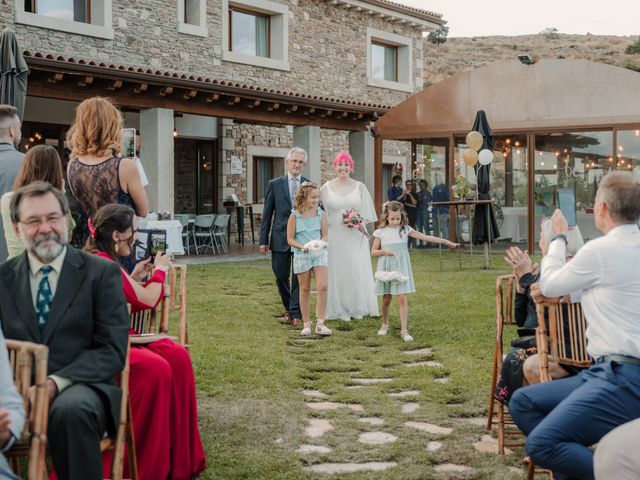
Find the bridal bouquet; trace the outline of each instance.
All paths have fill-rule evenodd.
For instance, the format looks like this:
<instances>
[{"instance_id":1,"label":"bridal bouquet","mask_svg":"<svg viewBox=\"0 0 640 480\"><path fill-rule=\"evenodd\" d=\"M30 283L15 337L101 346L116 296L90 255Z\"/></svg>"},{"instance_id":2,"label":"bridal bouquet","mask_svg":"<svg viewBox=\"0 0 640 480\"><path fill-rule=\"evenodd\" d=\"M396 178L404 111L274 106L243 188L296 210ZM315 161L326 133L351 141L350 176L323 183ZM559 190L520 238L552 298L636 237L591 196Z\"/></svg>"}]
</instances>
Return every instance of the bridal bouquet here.
<instances>
[{"instance_id":1,"label":"bridal bouquet","mask_svg":"<svg viewBox=\"0 0 640 480\"><path fill-rule=\"evenodd\" d=\"M311 256L316 257L321 256L323 249L327 248L328 243L322 240L311 240L304 245L304 247L308 252Z\"/></svg>"},{"instance_id":2,"label":"bridal bouquet","mask_svg":"<svg viewBox=\"0 0 640 480\"><path fill-rule=\"evenodd\" d=\"M357 210L353 209L345 209L342 214L342 222L346 227L351 229L355 229L361 232L365 237L369 238L370 236L365 227L364 222L365 220Z\"/></svg>"}]
</instances>

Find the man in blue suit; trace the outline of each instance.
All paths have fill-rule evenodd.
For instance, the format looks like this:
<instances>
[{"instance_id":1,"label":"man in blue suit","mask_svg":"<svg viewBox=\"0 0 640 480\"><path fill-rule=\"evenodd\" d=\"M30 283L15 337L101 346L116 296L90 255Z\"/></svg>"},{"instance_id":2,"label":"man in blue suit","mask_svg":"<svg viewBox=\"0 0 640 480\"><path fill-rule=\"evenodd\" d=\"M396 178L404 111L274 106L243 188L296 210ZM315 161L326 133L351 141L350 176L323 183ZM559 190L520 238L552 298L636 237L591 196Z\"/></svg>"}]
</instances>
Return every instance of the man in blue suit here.
<instances>
[{"instance_id":1,"label":"man in blue suit","mask_svg":"<svg viewBox=\"0 0 640 480\"><path fill-rule=\"evenodd\" d=\"M272 253L272 268L276 278L276 284L284 307L286 312L285 316L289 318L294 326L299 325L301 316L299 301L299 290L297 276L293 275L291 267L293 255L287 241L287 223L293 207L295 194L302 182L307 181L302 174L307 161L307 151L294 146L288 153L286 160L287 174L269 181L265 199L260 234L260 252L265 255L270 249Z\"/></svg>"}]
</instances>

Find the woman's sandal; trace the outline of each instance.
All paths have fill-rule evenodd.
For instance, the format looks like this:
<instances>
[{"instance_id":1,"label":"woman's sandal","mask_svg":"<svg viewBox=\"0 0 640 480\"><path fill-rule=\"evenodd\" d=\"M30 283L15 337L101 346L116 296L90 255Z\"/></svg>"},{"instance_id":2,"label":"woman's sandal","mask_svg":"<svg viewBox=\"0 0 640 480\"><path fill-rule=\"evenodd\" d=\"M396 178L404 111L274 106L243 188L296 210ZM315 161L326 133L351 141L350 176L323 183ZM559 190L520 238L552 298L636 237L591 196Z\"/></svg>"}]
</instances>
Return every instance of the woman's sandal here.
<instances>
[{"instance_id":1,"label":"woman's sandal","mask_svg":"<svg viewBox=\"0 0 640 480\"><path fill-rule=\"evenodd\" d=\"M332 335L332 331L324 325L324 321L318 321L316 325L316 334L323 336L330 336Z\"/></svg>"},{"instance_id":2,"label":"woman's sandal","mask_svg":"<svg viewBox=\"0 0 640 480\"><path fill-rule=\"evenodd\" d=\"M388 327L388 325L381 327L377 333L379 336L383 336L387 335Z\"/></svg>"},{"instance_id":3,"label":"woman's sandal","mask_svg":"<svg viewBox=\"0 0 640 480\"><path fill-rule=\"evenodd\" d=\"M300 331L300 335L303 336L310 336L311 334L311 325L305 325L303 329Z\"/></svg>"}]
</instances>

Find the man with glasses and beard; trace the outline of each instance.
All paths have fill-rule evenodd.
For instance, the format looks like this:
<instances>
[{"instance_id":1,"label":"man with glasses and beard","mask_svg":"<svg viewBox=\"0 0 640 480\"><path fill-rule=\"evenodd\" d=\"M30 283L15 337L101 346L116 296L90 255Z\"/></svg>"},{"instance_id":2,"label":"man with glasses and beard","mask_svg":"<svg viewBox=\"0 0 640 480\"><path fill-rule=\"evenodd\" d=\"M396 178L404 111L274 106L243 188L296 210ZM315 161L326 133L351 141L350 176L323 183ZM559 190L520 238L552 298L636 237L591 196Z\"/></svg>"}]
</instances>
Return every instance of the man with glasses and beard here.
<instances>
[{"instance_id":1,"label":"man with glasses and beard","mask_svg":"<svg viewBox=\"0 0 640 480\"><path fill-rule=\"evenodd\" d=\"M25 244L26 252L0 265L0 324L6 338L43 344L49 347L47 392L50 402L48 439L55 469L59 479L102 479L102 463L99 443L105 433L114 434L118 422L121 391L114 379L123 369L127 349L129 316L122 290L121 274L117 264L75 249L68 245L69 208L65 195L47 183L35 182L16 191L11 201L11 217L16 232Z\"/></svg>"}]
</instances>

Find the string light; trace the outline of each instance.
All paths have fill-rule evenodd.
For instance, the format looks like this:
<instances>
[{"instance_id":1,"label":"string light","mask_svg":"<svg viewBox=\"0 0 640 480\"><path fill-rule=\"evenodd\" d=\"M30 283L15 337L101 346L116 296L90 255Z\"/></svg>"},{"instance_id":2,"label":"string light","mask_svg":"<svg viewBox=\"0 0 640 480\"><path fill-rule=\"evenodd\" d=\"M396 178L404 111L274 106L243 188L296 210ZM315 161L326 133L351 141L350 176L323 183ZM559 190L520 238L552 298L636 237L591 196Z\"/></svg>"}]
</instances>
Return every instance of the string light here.
<instances>
[{"instance_id":1,"label":"string light","mask_svg":"<svg viewBox=\"0 0 640 480\"><path fill-rule=\"evenodd\" d=\"M178 132L176 128L174 128L173 133L173 137L176 138L178 136Z\"/></svg>"}]
</instances>

